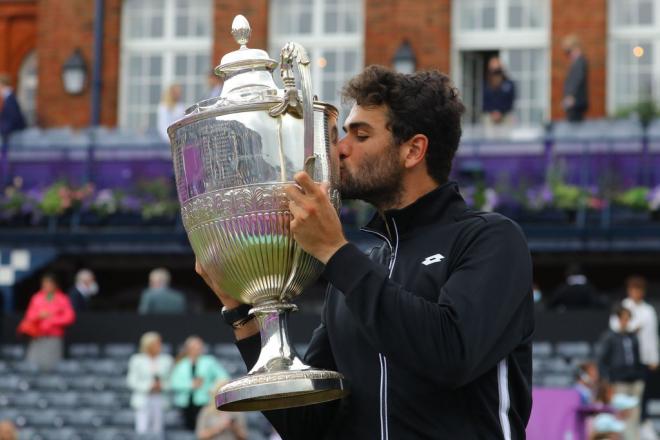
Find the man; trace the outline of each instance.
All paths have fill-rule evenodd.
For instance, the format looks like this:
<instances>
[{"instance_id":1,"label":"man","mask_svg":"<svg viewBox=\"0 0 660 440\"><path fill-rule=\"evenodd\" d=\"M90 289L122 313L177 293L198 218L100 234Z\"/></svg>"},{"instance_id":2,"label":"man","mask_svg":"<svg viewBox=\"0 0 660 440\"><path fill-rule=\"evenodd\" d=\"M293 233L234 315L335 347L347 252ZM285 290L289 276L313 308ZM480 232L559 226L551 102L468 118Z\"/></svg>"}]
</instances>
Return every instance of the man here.
<instances>
[{"instance_id":1,"label":"man","mask_svg":"<svg viewBox=\"0 0 660 440\"><path fill-rule=\"evenodd\" d=\"M89 309L89 305L95 295L97 295L99 287L96 281L94 273L88 269L81 269L76 273L75 280L75 285L69 290L69 298L72 305L76 312L85 311Z\"/></svg>"},{"instance_id":2,"label":"man","mask_svg":"<svg viewBox=\"0 0 660 440\"><path fill-rule=\"evenodd\" d=\"M151 313L162 314L169 314L184 313L186 309L185 299L182 293L169 287L170 281L170 274L168 270L163 268L158 268L151 271L149 275L149 288L142 293L138 310L140 314L147 314Z\"/></svg>"},{"instance_id":3,"label":"man","mask_svg":"<svg viewBox=\"0 0 660 440\"><path fill-rule=\"evenodd\" d=\"M633 313L629 326L637 335L639 342L639 351L640 359L645 371L644 379L634 391L633 395L641 399L641 421L645 422L647 418L646 403L648 399L646 383L657 369L659 360L658 339L658 325L657 314L653 306L645 301L647 283L645 278L636 275L629 277L626 281L627 298L623 300L622 305ZM617 318L613 316L610 319L610 328L614 331L619 331L620 327ZM648 430L653 428L647 424L643 428Z\"/></svg>"},{"instance_id":4,"label":"man","mask_svg":"<svg viewBox=\"0 0 660 440\"><path fill-rule=\"evenodd\" d=\"M621 395L632 396L635 400L635 404L630 408L626 423L626 438L633 439L639 439L639 427L640 415L639 400L643 386L644 370L640 360L640 354L638 338L630 325L632 314L625 306L617 306L614 311L614 318L617 322L617 331L609 330L600 341L599 368L601 375L613 385L614 393Z\"/></svg>"},{"instance_id":5,"label":"man","mask_svg":"<svg viewBox=\"0 0 660 440\"><path fill-rule=\"evenodd\" d=\"M563 41L562 45L564 52L571 62L567 76L564 83L564 91L562 104L567 116L567 120L571 122L578 122L583 120L584 114L588 108L588 90L587 86L588 72L588 67L586 59L582 53L579 40L575 35L569 35Z\"/></svg>"},{"instance_id":6,"label":"man","mask_svg":"<svg viewBox=\"0 0 660 440\"><path fill-rule=\"evenodd\" d=\"M5 74L0 74L0 94L2 98L2 108L0 111L0 135L3 145L7 142L11 133L25 128L26 124L19 105L11 85L11 81L9 75Z\"/></svg>"},{"instance_id":7,"label":"man","mask_svg":"<svg viewBox=\"0 0 660 440\"><path fill-rule=\"evenodd\" d=\"M523 234L513 222L499 215L468 211L456 185L447 180L461 134L460 119L464 108L449 78L437 71L403 74L373 65L346 84L343 97L355 102L344 126L347 135L335 146L340 166L340 190L344 199L358 198L372 203L379 211L366 229L384 242L367 256L346 241L337 215L328 198L326 188L315 184L306 173L295 174L297 186L287 188L292 215L291 230L301 247L326 265L323 276L329 283L321 323L313 335L305 360L312 366L340 371L350 383L352 393L341 401L265 413L284 439L522 439L531 408L531 342L534 325L530 255ZM236 342L248 366L255 362L260 346L255 319L235 329ZM240 305L219 290L198 264L196 269L214 289L228 310Z\"/></svg>"}]
</instances>

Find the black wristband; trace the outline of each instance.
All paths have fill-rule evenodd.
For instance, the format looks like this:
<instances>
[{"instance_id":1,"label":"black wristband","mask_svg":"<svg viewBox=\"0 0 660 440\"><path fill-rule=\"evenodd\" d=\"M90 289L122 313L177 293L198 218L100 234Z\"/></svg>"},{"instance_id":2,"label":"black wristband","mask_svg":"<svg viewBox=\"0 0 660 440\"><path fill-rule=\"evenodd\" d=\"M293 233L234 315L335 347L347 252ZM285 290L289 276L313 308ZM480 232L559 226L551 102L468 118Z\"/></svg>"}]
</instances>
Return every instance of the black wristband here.
<instances>
[{"instance_id":1,"label":"black wristband","mask_svg":"<svg viewBox=\"0 0 660 440\"><path fill-rule=\"evenodd\" d=\"M227 325L232 326L238 321L244 320L249 317L249 312L252 308L252 306L248 304L241 304L240 306L230 309L228 309L225 307L222 308L222 315L223 319Z\"/></svg>"}]
</instances>

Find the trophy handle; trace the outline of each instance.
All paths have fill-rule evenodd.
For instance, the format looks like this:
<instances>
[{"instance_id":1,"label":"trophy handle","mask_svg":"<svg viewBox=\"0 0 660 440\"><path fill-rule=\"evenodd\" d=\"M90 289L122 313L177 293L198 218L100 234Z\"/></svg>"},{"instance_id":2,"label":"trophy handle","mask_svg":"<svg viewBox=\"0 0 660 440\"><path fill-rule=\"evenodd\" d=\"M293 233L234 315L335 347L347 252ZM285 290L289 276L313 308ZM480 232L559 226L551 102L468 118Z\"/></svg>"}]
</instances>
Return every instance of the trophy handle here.
<instances>
[{"instance_id":1,"label":"trophy handle","mask_svg":"<svg viewBox=\"0 0 660 440\"><path fill-rule=\"evenodd\" d=\"M277 116L287 111L303 119L304 134L303 139L305 162L305 169L314 179L314 117L313 98L310 71L310 59L303 46L294 42L289 42L282 48L280 66L282 79L285 87L284 97L282 102L270 110L270 116ZM295 82L294 70L298 75L301 85L301 93L299 94Z\"/></svg>"}]
</instances>

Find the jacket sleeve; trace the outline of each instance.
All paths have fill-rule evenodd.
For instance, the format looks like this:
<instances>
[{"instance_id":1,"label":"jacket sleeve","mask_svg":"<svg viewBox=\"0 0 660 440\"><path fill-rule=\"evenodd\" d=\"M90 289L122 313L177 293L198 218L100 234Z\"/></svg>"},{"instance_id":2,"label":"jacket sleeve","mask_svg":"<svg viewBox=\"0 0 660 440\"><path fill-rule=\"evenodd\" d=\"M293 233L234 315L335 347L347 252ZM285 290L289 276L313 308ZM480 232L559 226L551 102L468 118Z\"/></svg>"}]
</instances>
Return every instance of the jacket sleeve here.
<instances>
[{"instance_id":1,"label":"jacket sleeve","mask_svg":"<svg viewBox=\"0 0 660 440\"><path fill-rule=\"evenodd\" d=\"M134 355L129 359L129 366L127 374L127 387L133 391L146 393L151 389L153 382L153 377L146 373L140 358Z\"/></svg>"},{"instance_id":2,"label":"jacket sleeve","mask_svg":"<svg viewBox=\"0 0 660 440\"><path fill-rule=\"evenodd\" d=\"M599 352L597 355L598 367L600 376L605 379L608 379L610 375L610 371L613 339L612 338L612 332L606 332L601 338L598 345L599 347Z\"/></svg>"},{"instance_id":3,"label":"jacket sleeve","mask_svg":"<svg viewBox=\"0 0 660 440\"><path fill-rule=\"evenodd\" d=\"M174 364L171 373L169 377L169 386L171 391L178 392L186 392L192 390L192 378L187 375L185 369L189 370L190 366L182 360Z\"/></svg>"},{"instance_id":4,"label":"jacket sleeve","mask_svg":"<svg viewBox=\"0 0 660 440\"><path fill-rule=\"evenodd\" d=\"M532 272L531 259L524 236L517 226L507 219L501 218L492 221L488 220L466 240L461 253L456 254L453 269L444 285L430 296L438 298L437 302L428 301L415 292L408 291L395 281L390 280L384 267L372 261L352 245L345 245L329 260L324 276L345 295L347 305L365 335L376 349L401 366L435 381L440 387L457 388L473 380L492 368L514 350L533 329L533 317L526 313L532 300Z\"/></svg>"},{"instance_id":5,"label":"jacket sleeve","mask_svg":"<svg viewBox=\"0 0 660 440\"><path fill-rule=\"evenodd\" d=\"M262 412L276 429L283 440L298 440L323 439L334 417L339 406L339 400L325 403L282 410ZM325 327L322 323L314 332L307 352L304 358L308 365L318 368L336 370L334 359L330 347ZM236 342L249 369L256 363L260 348L260 335L255 336Z\"/></svg>"},{"instance_id":6,"label":"jacket sleeve","mask_svg":"<svg viewBox=\"0 0 660 440\"><path fill-rule=\"evenodd\" d=\"M27 321L35 322L39 320L39 316L40 310L39 310L36 298L37 298L37 294L34 294L31 298L26 311L24 319Z\"/></svg>"},{"instance_id":7,"label":"jacket sleeve","mask_svg":"<svg viewBox=\"0 0 660 440\"><path fill-rule=\"evenodd\" d=\"M149 292L143 292L140 298L140 300L138 308L138 313L141 314L148 314L150 311L150 297Z\"/></svg>"},{"instance_id":8,"label":"jacket sleeve","mask_svg":"<svg viewBox=\"0 0 660 440\"><path fill-rule=\"evenodd\" d=\"M61 294L60 298L61 302L61 307L58 308L58 311L49 318L49 325L56 327L64 327L72 324L75 320L75 313L72 307L71 303L69 299L65 294Z\"/></svg>"}]
</instances>

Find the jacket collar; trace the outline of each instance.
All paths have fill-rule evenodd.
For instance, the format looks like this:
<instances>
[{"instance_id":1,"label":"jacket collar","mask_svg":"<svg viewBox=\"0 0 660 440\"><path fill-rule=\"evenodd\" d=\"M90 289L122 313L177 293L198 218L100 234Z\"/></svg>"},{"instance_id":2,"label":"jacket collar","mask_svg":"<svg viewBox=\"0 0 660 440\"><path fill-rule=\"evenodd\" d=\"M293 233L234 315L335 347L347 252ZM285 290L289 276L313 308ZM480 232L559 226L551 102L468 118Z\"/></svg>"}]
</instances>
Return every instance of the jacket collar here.
<instances>
[{"instance_id":1,"label":"jacket collar","mask_svg":"<svg viewBox=\"0 0 660 440\"><path fill-rule=\"evenodd\" d=\"M457 182L450 181L425 194L409 205L403 208L387 210L382 215L377 212L363 230L384 235L390 238L395 237L395 229L397 236L402 236L411 231L429 224L444 224L453 222L468 209L460 193Z\"/></svg>"}]
</instances>

